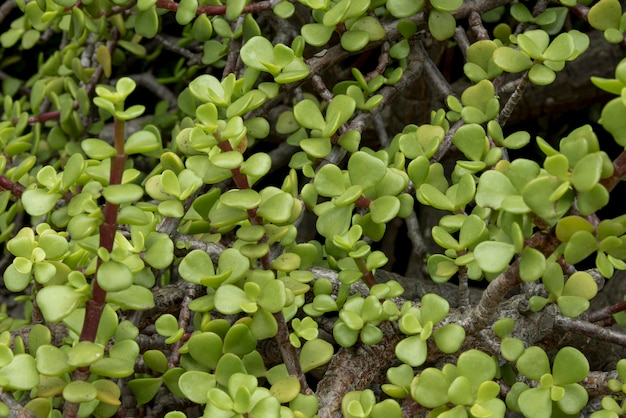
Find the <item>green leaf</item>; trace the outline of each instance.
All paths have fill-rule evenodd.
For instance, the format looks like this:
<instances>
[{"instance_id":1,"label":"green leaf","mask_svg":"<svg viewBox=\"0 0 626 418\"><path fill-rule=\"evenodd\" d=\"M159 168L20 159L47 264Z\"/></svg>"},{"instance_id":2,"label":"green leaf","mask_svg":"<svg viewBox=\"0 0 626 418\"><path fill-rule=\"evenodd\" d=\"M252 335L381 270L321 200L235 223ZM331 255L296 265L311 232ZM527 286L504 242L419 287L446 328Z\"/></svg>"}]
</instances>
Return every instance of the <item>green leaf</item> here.
<instances>
[{"instance_id":1,"label":"green leaf","mask_svg":"<svg viewBox=\"0 0 626 418\"><path fill-rule=\"evenodd\" d=\"M109 260L101 264L97 272L97 277L98 283L102 288L104 290L108 292L115 292L127 289L133 284L133 275L129 268L124 264L113 260Z\"/></svg>"},{"instance_id":2,"label":"green leaf","mask_svg":"<svg viewBox=\"0 0 626 418\"><path fill-rule=\"evenodd\" d=\"M77 292L71 288L64 285L52 285L45 287L38 292L36 297L38 305L47 321L52 322L57 322L69 315L77 308L79 304L86 300L86 296Z\"/></svg>"},{"instance_id":3,"label":"green leaf","mask_svg":"<svg viewBox=\"0 0 626 418\"><path fill-rule=\"evenodd\" d=\"M493 54L494 63L503 70L512 73L516 73L524 71L530 68L533 64L529 56L521 51L505 46L503 46L496 49Z\"/></svg>"},{"instance_id":4,"label":"green leaf","mask_svg":"<svg viewBox=\"0 0 626 418\"><path fill-rule=\"evenodd\" d=\"M485 241L478 244L474 250L474 254L475 260L480 268L485 272L490 273L500 273L507 268L515 253L515 247L511 244L503 242L491 241Z\"/></svg>"},{"instance_id":5,"label":"green leaf","mask_svg":"<svg viewBox=\"0 0 626 418\"><path fill-rule=\"evenodd\" d=\"M426 361L427 349L426 341L422 339L419 335L416 335L405 338L398 343L395 348L395 354L401 361L413 367L417 367L421 365ZM424 404L423 404L425 406L429 406Z\"/></svg>"},{"instance_id":6,"label":"green leaf","mask_svg":"<svg viewBox=\"0 0 626 418\"><path fill-rule=\"evenodd\" d=\"M579 230L572 235L565 248L564 257L568 263L575 264L583 260L592 254L599 247L595 238L590 232L583 230Z\"/></svg>"},{"instance_id":7,"label":"green leaf","mask_svg":"<svg viewBox=\"0 0 626 418\"><path fill-rule=\"evenodd\" d=\"M345 123L351 118L355 110L355 102L353 98L349 96L340 94L334 97L329 104L326 110L326 125L317 125L316 130L323 126L322 132L322 136L327 137L331 136Z\"/></svg>"},{"instance_id":8,"label":"green leaf","mask_svg":"<svg viewBox=\"0 0 626 418\"><path fill-rule=\"evenodd\" d=\"M577 296L561 296L557 299L557 303L563 315L573 318L578 316L584 312L589 308L589 302L587 299Z\"/></svg>"},{"instance_id":9,"label":"green leaf","mask_svg":"<svg viewBox=\"0 0 626 418\"><path fill-rule=\"evenodd\" d=\"M78 381L73 381L67 384L63 390L63 396L67 401L77 403L81 403L93 401L97 395L97 390L95 386L88 382L77 380Z\"/></svg>"},{"instance_id":10,"label":"green leaf","mask_svg":"<svg viewBox=\"0 0 626 418\"><path fill-rule=\"evenodd\" d=\"M537 85L544 86L552 83L556 79L556 75L554 71L545 65L541 64L534 64L531 68L528 74L529 78L533 83Z\"/></svg>"},{"instance_id":11,"label":"green leaf","mask_svg":"<svg viewBox=\"0 0 626 418\"><path fill-rule=\"evenodd\" d=\"M334 350L332 345L325 341L320 339L315 339L306 342L303 346L300 353L300 362L303 372L307 372L325 364L331 359L334 353Z\"/></svg>"},{"instance_id":12,"label":"green leaf","mask_svg":"<svg viewBox=\"0 0 626 418\"><path fill-rule=\"evenodd\" d=\"M609 29L616 29L619 27L620 17L622 14L622 7L618 0L601 0L589 9L588 20L590 25L596 29L603 31Z\"/></svg>"},{"instance_id":13,"label":"green leaf","mask_svg":"<svg viewBox=\"0 0 626 418\"><path fill-rule=\"evenodd\" d=\"M353 185L360 185L363 191L367 191L369 188L373 187L382 180L386 172L386 168L385 163L379 159L363 151L358 151L352 155L348 163L348 172L350 180Z\"/></svg>"},{"instance_id":14,"label":"green leaf","mask_svg":"<svg viewBox=\"0 0 626 418\"><path fill-rule=\"evenodd\" d=\"M308 129L316 129L321 130L325 128L326 122L317 104L315 104L312 100L306 99L297 103L294 107L294 116L297 122L302 126Z\"/></svg>"},{"instance_id":15,"label":"green leaf","mask_svg":"<svg viewBox=\"0 0 626 418\"><path fill-rule=\"evenodd\" d=\"M67 363L67 354L62 351L58 348L51 345L43 345L38 348L36 352L37 370L42 374L48 376L61 376L65 373L72 371L73 367Z\"/></svg>"},{"instance_id":16,"label":"green leaf","mask_svg":"<svg viewBox=\"0 0 626 418\"><path fill-rule=\"evenodd\" d=\"M465 338L465 330L457 324L447 324L435 330L433 334L434 336L435 342L440 351L447 354L451 354L459 350Z\"/></svg>"},{"instance_id":17,"label":"green leaf","mask_svg":"<svg viewBox=\"0 0 626 418\"><path fill-rule=\"evenodd\" d=\"M565 385L579 382L585 378L589 372L589 364L587 358L578 350L572 347L562 347L554 358L553 367L554 384L562 386Z\"/></svg>"},{"instance_id":18,"label":"green leaf","mask_svg":"<svg viewBox=\"0 0 626 418\"><path fill-rule=\"evenodd\" d=\"M550 364L547 355L544 350L536 346L531 346L525 350L523 354L517 359L517 367L520 373L521 373L528 378L534 380L538 380L545 374L550 372Z\"/></svg>"},{"instance_id":19,"label":"green leaf","mask_svg":"<svg viewBox=\"0 0 626 418\"><path fill-rule=\"evenodd\" d=\"M397 18L404 18L409 17L414 15L423 8L425 2L418 0L419 1L411 0L388 0L385 5L385 6L391 15Z\"/></svg>"},{"instance_id":20,"label":"green leaf","mask_svg":"<svg viewBox=\"0 0 626 418\"><path fill-rule=\"evenodd\" d=\"M2 386L10 390L23 390L28 391L34 388L39 384L40 380L36 365L35 359L31 355L25 354L16 354L10 363L0 369L0 378L4 382L8 382Z\"/></svg>"},{"instance_id":21,"label":"green leaf","mask_svg":"<svg viewBox=\"0 0 626 418\"><path fill-rule=\"evenodd\" d=\"M436 408L445 404L449 401L447 393L450 384L447 377L441 370L433 368L426 368L420 375L416 385L411 387L411 393L414 399L421 405L427 408ZM420 338L418 337L409 337L412 338Z\"/></svg>"},{"instance_id":22,"label":"green leaf","mask_svg":"<svg viewBox=\"0 0 626 418\"><path fill-rule=\"evenodd\" d=\"M467 124L460 127L455 133L453 137L453 142L462 153L469 159L473 161L479 161L484 153L488 150L488 142L484 130L480 125L474 124Z\"/></svg>"},{"instance_id":23,"label":"green leaf","mask_svg":"<svg viewBox=\"0 0 626 418\"><path fill-rule=\"evenodd\" d=\"M178 8L176 12L176 19L179 24L183 26L191 22L192 19L196 16L196 12L198 7L198 0L181 0Z\"/></svg>"},{"instance_id":24,"label":"green leaf","mask_svg":"<svg viewBox=\"0 0 626 418\"><path fill-rule=\"evenodd\" d=\"M349 30L342 35L340 41L342 48L347 51L354 52L358 51L366 47L370 40L368 32L361 30Z\"/></svg>"},{"instance_id":25,"label":"green leaf","mask_svg":"<svg viewBox=\"0 0 626 418\"><path fill-rule=\"evenodd\" d=\"M552 402L550 396L550 388L532 388L521 393L518 400L519 406L524 416L536 418L550 418L552 415Z\"/></svg>"},{"instance_id":26,"label":"green leaf","mask_svg":"<svg viewBox=\"0 0 626 418\"><path fill-rule=\"evenodd\" d=\"M490 170L482 174L479 180L476 192L476 203L482 207L487 207L495 209L500 209L504 200L506 199L520 194L519 193L507 176L499 171L495 170Z\"/></svg>"},{"instance_id":27,"label":"green leaf","mask_svg":"<svg viewBox=\"0 0 626 418\"><path fill-rule=\"evenodd\" d=\"M519 268L520 274L520 278L524 281L528 282L538 280L543 274L546 268L546 257L539 251L530 247L526 247L523 252L522 255Z\"/></svg>"},{"instance_id":28,"label":"green leaf","mask_svg":"<svg viewBox=\"0 0 626 418\"><path fill-rule=\"evenodd\" d=\"M433 37L439 41L443 41L453 36L456 28L456 21L452 14L446 12L442 12L438 10L432 10L429 15L428 22L429 29Z\"/></svg>"},{"instance_id":29,"label":"green leaf","mask_svg":"<svg viewBox=\"0 0 626 418\"><path fill-rule=\"evenodd\" d=\"M57 193L50 193L43 189L27 189L22 195L22 202L27 213L32 216L40 216L44 215L52 210L61 197L61 194Z\"/></svg>"},{"instance_id":30,"label":"green leaf","mask_svg":"<svg viewBox=\"0 0 626 418\"><path fill-rule=\"evenodd\" d=\"M195 403L204 404L208 402L207 392L216 387L216 379L215 375L200 371L187 371L181 375L178 381L178 385L182 393L190 400Z\"/></svg>"}]
</instances>

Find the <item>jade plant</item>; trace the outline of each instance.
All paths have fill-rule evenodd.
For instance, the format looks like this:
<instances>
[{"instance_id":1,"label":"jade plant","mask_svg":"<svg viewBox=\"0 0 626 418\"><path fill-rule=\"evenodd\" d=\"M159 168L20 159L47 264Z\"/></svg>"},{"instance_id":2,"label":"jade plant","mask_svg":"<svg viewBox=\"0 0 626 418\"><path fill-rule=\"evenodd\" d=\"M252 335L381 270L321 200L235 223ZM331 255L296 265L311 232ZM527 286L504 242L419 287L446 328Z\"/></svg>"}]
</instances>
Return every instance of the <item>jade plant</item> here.
<instances>
[{"instance_id":1,"label":"jade plant","mask_svg":"<svg viewBox=\"0 0 626 418\"><path fill-rule=\"evenodd\" d=\"M244 417L503 417L516 412L528 418L560 416L620 417L626 415L626 289L626 215L618 200L626 172L626 60L613 59L612 44L623 44L626 27L622 5L617 0L544 2L417 0L9 0L0 5L0 230L2 289L0 304L0 416L59 417L165 416Z\"/></svg>"}]
</instances>

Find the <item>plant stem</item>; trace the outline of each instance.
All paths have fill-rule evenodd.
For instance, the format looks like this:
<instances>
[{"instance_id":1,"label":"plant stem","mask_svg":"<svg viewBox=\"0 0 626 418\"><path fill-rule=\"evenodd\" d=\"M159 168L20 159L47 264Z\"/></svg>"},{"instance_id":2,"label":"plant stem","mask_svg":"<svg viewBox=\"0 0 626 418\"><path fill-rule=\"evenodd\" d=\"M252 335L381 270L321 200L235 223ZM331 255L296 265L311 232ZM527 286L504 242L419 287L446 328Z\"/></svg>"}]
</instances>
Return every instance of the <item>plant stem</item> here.
<instances>
[{"instance_id":1,"label":"plant stem","mask_svg":"<svg viewBox=\"0 0 626 418\"><path fill-rule=\"evenodd\" d=\"M99 285L97 279L93 279L93 286L92 297L87 303L84 323L80 338L80 341L95 341L96 333L105 303L106 293ZM116 118L114 122L114 132L115 134L114 143L117 154L112 158L109 185L117 185L121 183L126 157L124 153L125 122ZM100 227L100 247L104 248L110 253L113 249L114 240L117 229L117 222L118 206L107 201L103 210L104 220ZM99 268L103 261L100 257L97 263Z\"/></svg>"},{"instance_id":2,"label":"plant stem","mask_svg":"<svg viewBox=\"0 0 626 418\"><path fill-rule=\"evenodd\" d=\"M355 261L360 270L363 275L364 276L360 279L370 288L377 284L377 281L373 274L367 267L365 260L362 258L356 258Z\"/></svg>"},{"instance_id":3,"label":"plant stem","mask_svg":"<svg viewBox=\"0 0 626 418\"><path fill-rule=\"evenodd\" d=\"M298 355L294 348L289 341L289 334L286 322L282 310L273 314L274 317L278 325L278 330L275 338L280 350L282 358L290 375L295 375L298 379L301 386L301 393L306 394L312 394L313 392L309 387L301 367Z\"/></svg>"}]
</instances>

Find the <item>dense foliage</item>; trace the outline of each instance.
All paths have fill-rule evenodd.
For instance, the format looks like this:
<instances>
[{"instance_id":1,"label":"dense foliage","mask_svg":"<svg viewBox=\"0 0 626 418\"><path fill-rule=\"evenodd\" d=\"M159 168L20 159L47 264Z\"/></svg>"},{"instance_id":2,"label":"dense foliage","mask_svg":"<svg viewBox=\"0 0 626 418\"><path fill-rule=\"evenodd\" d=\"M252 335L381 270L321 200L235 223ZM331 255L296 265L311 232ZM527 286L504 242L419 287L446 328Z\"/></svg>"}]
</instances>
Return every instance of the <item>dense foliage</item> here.
<instances>
[{"instance_id":1,"label":"dense foliage","mask_svg":"<svg viewBox=\"0 0 626 418\"><path fill-rule=\"evenodd\" d=\"M0 5L0 107L0 237L5 300L0 318L0 416L73 417L149 416L186 417L500 417L517 412L529 418L591 415L596 418L625 416L626 344L624 302L602 304L600 288L626 266L626 214L620 206L607 211L626 170L626 59L604 76L591 77L597 97L603 98L595 118L545 135L505 128L530 90L539 95L590 52L625 42L626 17L618 0L513 2L504 0L260 0L9 0ZM419 85L428 87L414 108L399 99ZM393 129L392 114L401 113L402 127Z\"/></svg>"}]
</instances>

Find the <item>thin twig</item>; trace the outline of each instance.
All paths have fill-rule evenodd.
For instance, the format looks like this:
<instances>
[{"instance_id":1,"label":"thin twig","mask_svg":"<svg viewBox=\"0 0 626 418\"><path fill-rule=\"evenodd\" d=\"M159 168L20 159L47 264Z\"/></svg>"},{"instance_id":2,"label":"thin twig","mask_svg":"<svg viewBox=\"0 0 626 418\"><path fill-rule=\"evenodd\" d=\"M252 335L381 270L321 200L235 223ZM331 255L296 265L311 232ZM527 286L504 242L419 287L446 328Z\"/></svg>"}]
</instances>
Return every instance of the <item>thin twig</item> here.
<instances>
[{"instance_id":1,"label":"thin twig","mask_svg":"<svg viewBox=\"0 0 626 418\"><path fill-rule=\"evenodd\" d=\"M525 72L522 76L518 85L513 93L509 98L500 113L496 118L496 121L502 126L504 126L511 115L514 109L522 97L525 91L528 86L529 79L528 78L528 72Z\"/></svg>"}]
</instances>

